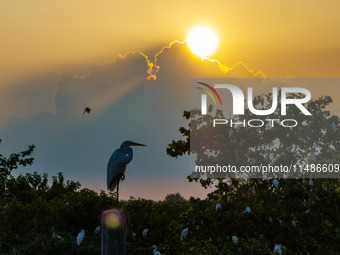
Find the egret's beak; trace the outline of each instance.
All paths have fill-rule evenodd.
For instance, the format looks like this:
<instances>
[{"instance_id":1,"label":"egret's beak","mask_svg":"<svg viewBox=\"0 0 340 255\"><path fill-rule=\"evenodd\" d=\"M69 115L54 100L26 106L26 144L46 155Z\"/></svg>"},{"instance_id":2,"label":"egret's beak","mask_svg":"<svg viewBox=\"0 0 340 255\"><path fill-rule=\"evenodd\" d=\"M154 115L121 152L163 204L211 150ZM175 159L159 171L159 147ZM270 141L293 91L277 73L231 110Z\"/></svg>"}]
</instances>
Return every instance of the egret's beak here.
<instances>
[{"instance_id":1,"label":"egret's beak","mask_svg":"<svg viewBox=\"0 0 340 255\"><path fill-rule=\"evenodd\" d=\"M148 146L143 144L132 142L131 146Z\"/></svg>"}]
</instances>

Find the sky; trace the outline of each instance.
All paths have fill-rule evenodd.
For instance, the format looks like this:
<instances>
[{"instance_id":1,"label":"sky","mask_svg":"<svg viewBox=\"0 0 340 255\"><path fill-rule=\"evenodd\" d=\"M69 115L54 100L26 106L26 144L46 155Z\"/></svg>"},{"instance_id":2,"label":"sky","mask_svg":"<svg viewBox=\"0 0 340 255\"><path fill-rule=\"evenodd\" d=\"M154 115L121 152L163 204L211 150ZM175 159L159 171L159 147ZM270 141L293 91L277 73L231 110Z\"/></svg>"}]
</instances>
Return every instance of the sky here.
<instances>
[{"instance_id":1,"label":"sky","mask_svg":"<svg viewBox=\"0 0 340 255\"><path fill-rule=\"evenodd\" d=\"M156 79L148 79L148 65L145 56L152 62L156 53L176 40L183 42L189 30L196 25L208 25L214 29L219 39L218 49L209 57L229 66L242 61L256 72L261 71L269 78L288 77L339 78L340 62L340 18L339 14L340 2L336 0L320 1L272 1L262 0L200 1L132 0L126 1L52 0L13 0L0 2L0 110L0 136L1 140L0 153L5 155L26 149L31 143L37 147L34 153L35 161L34 166L16 170L14 174L36 171L51 176L63 171L65 178L81 182L83 186L98 190L106 188L106 165L111 154L126 139L145 144L149 147L134 148L134 159L128 166L126 178L121 186L121 197L126 199L130 196L162 199L169 193L179 192L185 196L204 196L207 192L197 184L189 184L185 177L189 174L189 157L172 158L165 154L167 146L172 140L181 139L178 128L187 124L181 114L190 107L190 79L194 77L255 77L241 65L224 74L215 62L203 61L191 51L186 43L181 44L175 43L158 55ZM83 115L83 109L89 105L93 110L90 115ZM143 52L120 57L134 49ZM333 93L338 93L335 87Z\"/></svg>"}]
</instances>

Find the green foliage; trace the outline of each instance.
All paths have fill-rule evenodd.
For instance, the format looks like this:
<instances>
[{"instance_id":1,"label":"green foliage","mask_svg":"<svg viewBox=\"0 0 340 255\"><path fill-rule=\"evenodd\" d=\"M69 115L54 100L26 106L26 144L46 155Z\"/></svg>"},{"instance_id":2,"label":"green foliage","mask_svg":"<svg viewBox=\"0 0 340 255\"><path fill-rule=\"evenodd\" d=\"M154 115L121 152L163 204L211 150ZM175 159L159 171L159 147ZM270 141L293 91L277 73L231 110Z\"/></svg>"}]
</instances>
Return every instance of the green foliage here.
<instances>
[{"instance_id":1,"label":"green foliage","mask_svg":"<svg viewBox=\"0 0 340 255\"><path fill-rule=\"evenodd\" d=\"M121 201L120 205L127 217L127 254L145 255L152 254L152 245L156 245L162 255L183 255L274 254L273 249L276 244L282 244L282 254L338 254L340 247L340 196L339 179L313 179L313 186L309 185L308 179L279 179L279 188L273 187L272 180L262 179L237 179L189 178L190 181L199 181L203 187L216 186L206 199L192 198L186 200L179 193L167 195L163 201L155 201L132 197L127 201ZM86 188L79 189L81 183L72 181L65 182L63 174L59 173L50 180L46 174L30 173L13 178L11 171L21 165L24 166L33 163L32 153L35 146L30 146L28 150L6 158L0 155L1 198L0 203L0 254L12 254L14 248L22 254L100 254L101 240L100 234L95 235L94 230L100 223L101 213L116 204L116 193L95 192ZM207 123L211 122L211 116L199 117L198 111L184 112L184 117L191 122L187 128L181 127L180 131L185 139L170 144L166 152L174 157L192 153L199 154L198 160L208 162L212 160L204 152L217 144L212 143L210 148L199 146L190 149L190 136L196 135L193 130L210 141L229 141L225 149L233 156L223 155L226 161L231 160L235 163L267 162L271 153L275 163L296 162L309 156L309 148L319 148L315 152L317 161L327 162L331 159L337 161L339 157L339 132L331 127L331 123L339 123L338 117L330 115L324 108L332 101L329 97L323 97L310 103L307 108L313 112L313 118L307 121L293 133L283 128L278 128L279 145L271 150L259 147L261 143L271 144L276 135L266 128L251 130L235 129L233 137L229 139L228 132L217 133L214 139L208 136ZM75 239L81 229L86 229L86 234L82 244L78 247ZM181 241L181 232L186 228L190 229L188 235ZM301 117L296 110L291 109L292 117L297 119ZM148 235L143 238L142 233L144 229L149 229ZM222 111L217 111L215 116L223 117ZM232 236L238 237L238 243L233 243ZM252 208L250 213L245 212L246 207ZM285 152L286 158L280 157L281 152ZM217 203L221 205L222 209L216 210ZM237 143L242 137L245 143Z\"/></svg>"},{"instance_id":2,"label":"green foliage","mask_svg":"<svg viewBox=\"0 0 340 255\"><path fill-rule=\"evenodd\" d=\"M206 200L190 199L191 207L183 216L182 227L189 226L191 236L182 243L180 252L187 254L272 254L275 244L282 244L283 254L337 254L340 249L339 241L340 231L340 200L339 179L313 179L314 183L311 187L306 179L279 179L279 187L275 188L269 179L214 179L212 175L202 176L196 176L190 175L187 179L198 182L205 188L215 186L215 190L209 194ZM338 131L339 117L330 114L325 108L333 101L329 96L323 96L319 99L309 102L307 106L313 117L306 117L296 108L289 106L286 118L295 119L302 124L292 129L276 125L273 129L266 125L261 128L218 126L211 132L213 119L225 119L221 110L216 110L215 116L209 115L201 116L199 110L185 111L183 116L190 121L187 128L181 126L180 131L184 139L172 142L167 148L167 152L170 156L175 157L187 154L195 154L197 158L196 165L214 165L216 162L238 166L242 165L265 164L280 165L297 164L304 162L333 163L340 163L340 135ZM247 110L244 115L236 117L238 122L255 117ZM269 108L268 104L262 107L260 97L255 97L254 102L258 109ZM272 119L282 119L279 107L276 112L269 117ZM216 212L215 206L219 202L223 209ZM233 234L238 237L238 244L233 243L232 238ZM271 101L271 94L265 95L267 102ZM244 212L246 207L251 207L251 213ZM267 116L256 116L256 118L265 120ZM315 160L310 157L311 153L315 153ZM190 144L190 138L196 142Z\"/></svg>"}]
</instances>

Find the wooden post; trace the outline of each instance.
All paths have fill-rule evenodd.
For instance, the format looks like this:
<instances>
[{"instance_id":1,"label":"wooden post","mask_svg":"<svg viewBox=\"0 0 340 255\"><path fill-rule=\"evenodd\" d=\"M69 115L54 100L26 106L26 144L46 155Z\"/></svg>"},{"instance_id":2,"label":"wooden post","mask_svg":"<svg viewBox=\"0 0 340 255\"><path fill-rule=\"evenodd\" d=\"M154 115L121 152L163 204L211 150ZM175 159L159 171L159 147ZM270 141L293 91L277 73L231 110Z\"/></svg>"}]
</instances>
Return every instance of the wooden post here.
<instances>
[{"instance_id":1,"label":"wooden post","mask_svg":"<svg viewBox=\"0 0 340 255\"><path fill-rule=\"evenodd\" d=\"M126 255L126 217L124 213L121 209L110 209L112 210L107 210L102 213L101 221L102 233L102 255Z\"/></svg>"}]
</instances>

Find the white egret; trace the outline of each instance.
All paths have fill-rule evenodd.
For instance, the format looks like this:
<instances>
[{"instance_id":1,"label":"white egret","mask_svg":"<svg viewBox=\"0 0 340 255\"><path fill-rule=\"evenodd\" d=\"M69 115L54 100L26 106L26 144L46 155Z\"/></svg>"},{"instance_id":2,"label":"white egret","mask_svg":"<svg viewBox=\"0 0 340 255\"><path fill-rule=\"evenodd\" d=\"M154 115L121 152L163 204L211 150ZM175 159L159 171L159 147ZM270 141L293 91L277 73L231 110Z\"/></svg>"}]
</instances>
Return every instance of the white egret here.
<instances>
[{"instance_id":1,"label":"white egret","mask_svg":"<svg viewBox=\"0 0 340 255\"><path fill-rule=\"evenodd\" d=\"M246 207L246 208L243 213L251 213L251 208L250 207Z\"/></svg>"},{"instance_id":2,"label":"white egret","mask_svg":"<svg viewBox=\"0 0 340 255\"><path fill-rule=\"evenodd\" d=\"M87 106L84 110L83 115L86 113L90 114L90 113L92 109L88 107Z\"/></svg>"},{"instance_id":3,"label":"white egret","mask_svg":"<svg viewBox=\"0 0 340 255\"><path fill-rule=\"evenodd\" d=\"M222 210L222 206L218 203L216 206L216 212L219 212L217 211Z\"/></svg>"},{"instance_id":4,"label":"white egret","mask_svg":"<svg viewBox=\"0 0 340 255\"><path fill-rule=\"evenodd\" d=\"M296 223L293 219L292 221L292 226L295 227L296 227Z\"/></svg>"},{"instance_id":5,"label":"white egret","mask_svg":"<svg viewBox=\"0 0 340 255\"><path fill-rule=\"evenodd\" d=\"M184 229L181 233L181 240L182 242L185 237L186 239L186 235L187 236L189 232L189 228L188 227Z\"/></svg>"},{"instance_id":6,"label":"white egret","mask_svg":"<svg viewBox=\"0 0 340 255\"><path fill-rule=\"evenodd\" d=\"M149 234L148 233L149 230L147 228L142 231L142 236L145 237Z\"/></svg>"},{"instance_id":7,"label":"white egret","mask_svg":"<svg viewBox=\"0 0 340 255\"><path fill-rule=\"evenodd\" d=\"M307 201L304 199L302 203L304 207L305 206L307 205Z\"/></svg>"},{"instance_id":8,"label":"white egret","mask_svg":"<svg viewBox=\"0 0 340 255\"><path fill-rule=\"evenodd\" d=\"M233 129L230 129L229 132L229 138L231 138L234 132Z\"/></svg>"},{"instance_id":9,"label":"white egret","mask_svg":"<svg viewBox=\"0 0 340 255\"><path fill-rule=\"evenodd\" d=\"M136 233L133 232L131 235L133 240L136 240Z\"/></svg>"},{"instance_id":10,"label":"white egret","mask_svg":"<svg viewBox=\"0 0 340 255\"><path fill-rule=\"evenodd\" d=\"M312 188L313 184L313 181L311 177L310 176L309 182L309 184Z\"/></svg>"},{"instance_id":11,"label":"white egret","mask_svg":"<svg viewBox=\"0 0 340 255\"><path fill-rule=\"evenodd\" d=\"M79 247L82 242L85 236L85 231L83 228L78 235L77 238L77 244Z\"/></svg>"},{"instance_id":12,"label":"white egret","mask_svg":"<svg viewBox=\"0 0 340 255\"><path fill-rule=\"evenodd\" d=\"M277 245L275 245L274 248L274 253L279 253L277 254L282 255L281 246L281 244Z\"/></svg>"},{"instance_id":13,"label":"white egret","mask_svg":"<svg viewBox=\"0 0 340 255\"><path fill-rule=\"evenodd\" d=\"M275 187L278 188L279 186L279 181L276 179L275 178L272 182Z\"/></svg>"},{"instance_id":14,"label":"white egret","mask_svg":"<svg viewBox=\"0 0 340 255\"><path fill-rule=\"evenodd\" d=\"M337 126L334 121L331 125L333 130L336 131L336 128Z\"/></svg>"},{"instance_id":15,"label":"white egret","mask_svg":"<svg viewBox=\"0 0 340 255\"><path fill-rule=\"evenodd\" d=\"M279 222L281 226L282 224L282 220L280 218Z\"/></svg>"},{"instance_id":16,"label":"white egret","mask_svg":"<svg viewBox=\"0 0 340 255\"><path fill-rule=\"evenodd\" d=\"M62 241L64 239L62 237L58 235L54 232L52 233L52 237L56 238Z\"/></svg>"},{"instance_id":17,"label":"white egret","mask_svg":"<svg viewBox=\"0 0 340 255\"><path fill-rule=\"evenodd\" d=\"M315 157L315 153L313 152L312 151L310 158L311 156L311 158L314 162L316 155Z\"/></svg>"},{"instance_id":18,"label":"white egret","mask_svg":"<svg viewBox=\"0 0 340 255\"><path fill-rule=\"evenodd\" d=\"M122 143L119 149L116 149L111 156L108 163L107 168L107 188L112 191L117 187L117 204L119 200L119 183L120 181L125 179L125 174L126 168L128 163L130 163L133 157L133 152L132 148L129 147L132 146L145 146L147 145L137 143L127 140Z\"/></svg>"},{"instance_id":19,"label":"white egret","mask_svg":"<svg viewBox=\"0 0 340 255\"><path fill-rule=\"evenodd\" d=\"M270 217L268 218L271 223L272 223L272 217Z\"/></svg>"},{"instance_id":20,"label":"white egret","mask_svg":"<svg viewBox=\"0 0 340 255\"><path fill-rule=\"evenodd\" d=\"M261 97L260 100L261 105L263 106L264 104L264 99L265 98Z\"/></svg>"},{"instance_id":21,"label":"white egret","mask_svg":"<svg viewBox=\"0 0 340 255\"><path fill-rule=\"evenodd\" d=\"M232 236L232 241L237 244L238 242L238 238L236 236Z\"/></svg>"},{"instance_id":22,"label":"white egret","mask_svg":"<svg viewBox=\"0 0 340 255\"><path fill-rule=\"evenodd\" d=\"M157 247L158 246L154 245L151 247L155 250L153 250L153 255L161 255L161 254L158 250L157 252Z\"/></svg>"},{"instance_id":23,"label":"white egret","mask_svg":"<svg viewBox=\"0 0 340 255\"><path fill-rule=\"evenodd\" d=\"M99 233L101 229L100 225L98 225L95 229L95 235Z\"/></svg>"}]
</instances>

